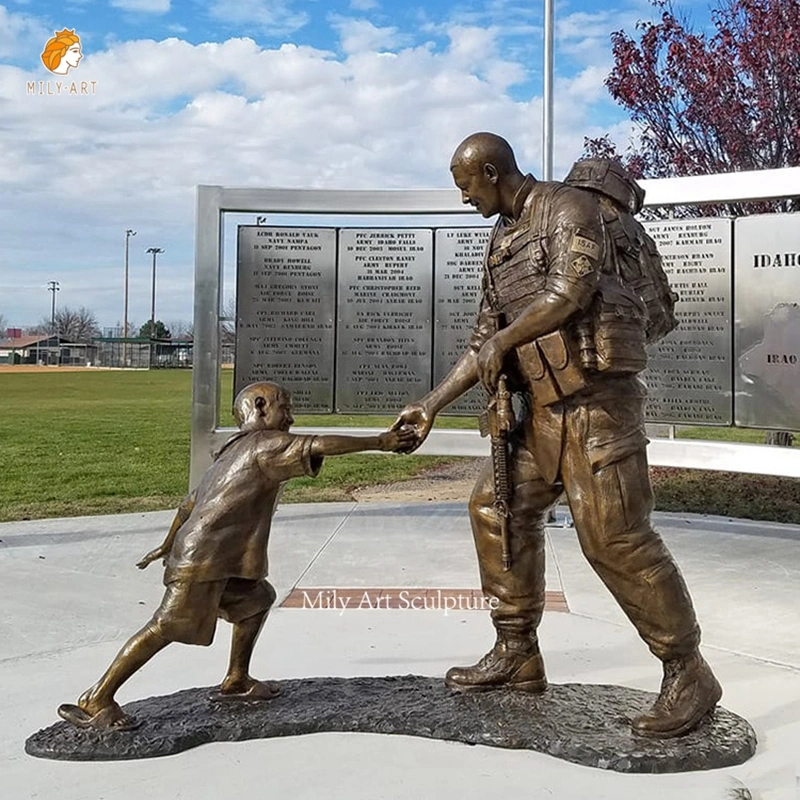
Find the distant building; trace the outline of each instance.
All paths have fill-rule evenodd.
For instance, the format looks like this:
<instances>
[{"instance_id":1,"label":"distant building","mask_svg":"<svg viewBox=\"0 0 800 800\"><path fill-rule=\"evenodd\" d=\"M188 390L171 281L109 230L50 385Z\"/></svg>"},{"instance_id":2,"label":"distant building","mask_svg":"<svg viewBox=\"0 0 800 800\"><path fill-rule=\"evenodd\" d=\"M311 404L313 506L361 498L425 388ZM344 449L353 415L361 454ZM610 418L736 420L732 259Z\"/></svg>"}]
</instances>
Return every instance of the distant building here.
<instances>
[{"instance_id":1,"label":"distant building","mask_svg":"<svg viewBox=\"0 0 800 800\"><path fill-rule=\"evenodd\" d=\"M119 368L149 369L156 368L191 368L193 361L193 343L192 339L178 340L166 340L132 337L103 336L93 339L97 351L96 364L100 366Z\"/></svg>"},{"instance_id":2,"label":"distant building","mask_svg":"<svg viewBox=\"0 0 800 800\"><path fill-rule=\"evenodd\" d=\"M0 341L0 364L60 365L65 366L90 366L95 357L95 345L72 342L60 336L35 334L37 335L13 336ZM9 329L15 333L20 329Z\"/></svg>"}]
</instances>

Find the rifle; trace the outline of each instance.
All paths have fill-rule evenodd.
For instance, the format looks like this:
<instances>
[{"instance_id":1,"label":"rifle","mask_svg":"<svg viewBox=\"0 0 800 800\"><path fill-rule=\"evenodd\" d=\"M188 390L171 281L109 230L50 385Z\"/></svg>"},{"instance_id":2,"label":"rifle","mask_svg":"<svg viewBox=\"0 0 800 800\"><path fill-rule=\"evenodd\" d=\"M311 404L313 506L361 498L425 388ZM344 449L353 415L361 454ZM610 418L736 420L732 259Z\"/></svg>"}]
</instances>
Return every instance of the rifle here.
<instances>
[{"instance_id":1,"label":"rifle","mask_svg":"<svg viewBox=\"0 0 800 800\"><path fill-rule=\"evenodd\" d=\"M490 436L494 479L494 506L498 519L501 541L503 570L508 572L512 563L508 526L508 521L510 517L509 504L511 497L511 489L508 466L508 436L515 423L510 393L507 388L507 380L505 375L501 374L498 379L497 392L489 397L486 410L478 417L481 436Z\"/></svg>"}]
</instances>

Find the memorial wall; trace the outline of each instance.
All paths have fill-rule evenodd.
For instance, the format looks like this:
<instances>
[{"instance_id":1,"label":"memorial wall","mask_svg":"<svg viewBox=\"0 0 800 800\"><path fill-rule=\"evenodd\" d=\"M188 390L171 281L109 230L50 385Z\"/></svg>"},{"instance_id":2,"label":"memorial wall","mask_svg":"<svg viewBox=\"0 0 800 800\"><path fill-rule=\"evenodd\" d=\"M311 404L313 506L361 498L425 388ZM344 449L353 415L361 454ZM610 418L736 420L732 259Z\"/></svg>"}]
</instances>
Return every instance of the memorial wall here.
<instances>
[{"instance_id":1,"label":"memorial wall","mask_svg":"<svg viewBox=\"0 0 800 800\"><path fill-rule=\"evenodd\" d=\"M289 387L298 412L393 413L440 381L467 347L479 306L482 263L491 228L297 228L240 226L238 239L235 392L252 380L271 378ZM642 377L648 386L647 420L666 423L800 428L800 230L795 215L767 215L740 219L704 218L644 223L658 245L671 285L680 298L675 307L680 326L650 350L650 363ZM450 407L446 413L475 414L484 407L485 396L478 387Z\"/></svg>"},{"instance_id":2,"label":"memorial wall","mask_svg":"<svg viewBox=\"0 0 800 800\"><path fill-rule=\"evenodd\" d=\"M641 376L648 387L647 420L669 423L731 425L733 417L732 359L732 220L723 218L702 218L645 223L645 227L658 246L671 287L678 296L675 311L680 326L648 350L648 367Z\"/></svg>"},{"instance_id":3,"label":"memorial wall","mask_svg":"<svg viewBox=\"0 0 800 800\"><path fill-rule=\"evenodd\" d=\"M490 238L490 228L440 229L436 231L434 306L434 325L433 380L434 386L442 380L468 347L481 299L481 280L484 252ZM485 394L480 387L475 387L448 408L446 413L477 414L484 409L486 401Z\"/></svg>"},{"instance_id":4,"label":"memorial wall","mask_svg":"<svg viewBox=\"0 0 800 800\"><path fill-rule=\"evenodd\" d=\"M736 407L735 423L742 426L800 430L800 214L768 214L737 219L735 229L734 350L736 366Z\"/></svg>"}]
</instances>

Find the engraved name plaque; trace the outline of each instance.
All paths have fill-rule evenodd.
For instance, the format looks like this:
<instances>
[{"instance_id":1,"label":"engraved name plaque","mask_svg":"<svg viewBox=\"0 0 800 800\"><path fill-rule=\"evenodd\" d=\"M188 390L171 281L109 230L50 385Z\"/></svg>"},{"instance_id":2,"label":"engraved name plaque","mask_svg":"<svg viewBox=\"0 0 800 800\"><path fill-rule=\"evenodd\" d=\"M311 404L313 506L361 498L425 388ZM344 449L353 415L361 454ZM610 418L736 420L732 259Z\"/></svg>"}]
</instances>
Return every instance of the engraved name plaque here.
<instances>
[{"instance_id":1,"label":"engraved name plaque","mask_svg":"<svg viewBox=\"0 0 800 800\"><path fill-rule=\"evenodd\" d=\"M428 229L341 229L339 246L338 368L336 374L336 405L339 412L391 412L424 395L431 387L432 230Z\"/></svg>"},{"instance_id":2,"label":"engraved name plaque","mask_svg":"<svg viewBox=\"0 0 800 800\"><path fill-rule=\"evenodd\" d=\"M490 238L491 228L444 228L435 230L435 287L433 363L434 385L439 383L468 348L471 334L477 318L481 297L481 283L484 252ZM445 409L444 413L472 415L482 412L486 404L485 396L480 387L474 387L467 394Z\"/></svg>"},{"instance_id":3,"label":"engraved name plaque","mask_svg":"<svg viewBox=\"0 0 800 800\"><path fill-rule=\"evenodd\" d=\"M236 350L234 385L235 393L254 380L271 380L281 384L292 393L295 412L328 413L333 411L336 229L240 226L238 232Z\"/></svg>"},{"instance_id":4,"label":"engraved name plaque","mask_svg":"<svg viewBox=\"0 0 800 800\"><path fill-rule=\"evenodd\" d=\"M732 220L721 218L701 218L644 223L645 227L657 244L672 288L680 297L676 305L676 315L681 325L649 350L648 368L641 374L649 393L646 409L647 421L667 423L730 425L733 417L731 303L732 267Z\"/></svg>"},{"instance_id":5,"label":"engraved name plaque","mask_svg":"<svg viewBox=\"0 0 800 800\"><path fill-rule=\"evenodd\" d=\"M735 339L736 393L736 425L800 431L800 214L768 214L742 218L736 221Z\"/></svg>"}]
</instances>

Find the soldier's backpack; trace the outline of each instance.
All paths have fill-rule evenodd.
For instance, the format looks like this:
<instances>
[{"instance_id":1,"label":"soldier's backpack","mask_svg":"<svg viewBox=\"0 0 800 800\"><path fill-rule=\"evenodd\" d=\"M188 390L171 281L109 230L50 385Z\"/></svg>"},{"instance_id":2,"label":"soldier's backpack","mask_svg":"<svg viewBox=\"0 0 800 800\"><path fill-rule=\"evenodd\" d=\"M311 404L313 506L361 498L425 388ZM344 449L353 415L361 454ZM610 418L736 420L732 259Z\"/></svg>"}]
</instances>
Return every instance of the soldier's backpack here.
<instances>
[{"instance_id":1,"label":"soldier's backpack","mask_svg":"<svg viewBox=\"0 0 800 800\"><path fill-rule=\"evenodd\" d=\"M644 325L645 340L648 345L658 341L679 325L675 315L675 305L678 295L671 290L656 244L634 216L641 210L644 199L644 191L619 163L611 160L598 158L576 161L564 183L571 186L591 191L599 197L603 218L612 244L607 271L617 278L623 287L632 290L641 300L646 310Z\"/></svg>"}]
</instances>

